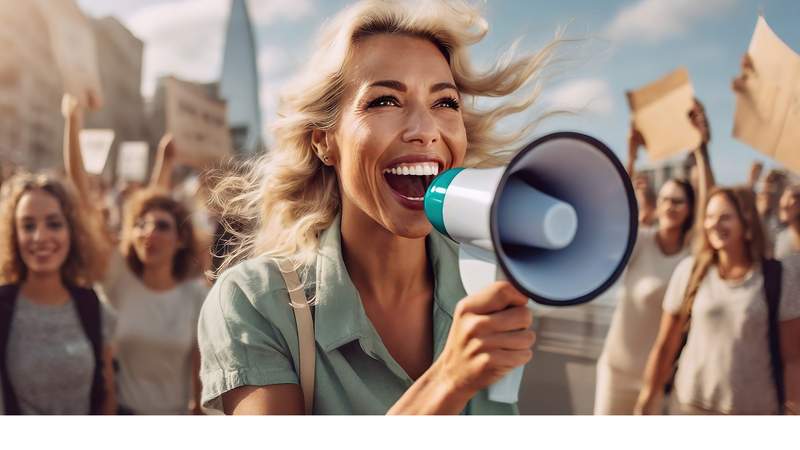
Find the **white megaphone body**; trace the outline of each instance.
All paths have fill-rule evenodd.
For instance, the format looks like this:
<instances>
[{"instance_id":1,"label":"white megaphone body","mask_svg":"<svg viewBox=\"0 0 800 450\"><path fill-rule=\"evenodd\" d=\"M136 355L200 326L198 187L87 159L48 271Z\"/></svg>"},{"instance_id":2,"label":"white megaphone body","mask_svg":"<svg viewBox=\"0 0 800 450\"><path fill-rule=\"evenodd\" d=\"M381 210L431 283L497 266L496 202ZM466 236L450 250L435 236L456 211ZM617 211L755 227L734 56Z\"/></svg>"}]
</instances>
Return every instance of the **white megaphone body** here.
<instances>
[{"instance_id":1,"label":"white megaphone body","mask_svg":"<svg viewBox=\"0 0 800 450\"><path fill-rule=\"evenodd\" d=\"M429 186L424 201L426 215L436 229L459 243L459 267L462 283L468 294L473 294L497 280L505 279L535 302L550 306L574 305L590 301L608 289L621 274L630 256L637 234L638 212L631 182L624 168L609 148L594 138L575 132L560 132L547 135L524 147L507 166L487 169L451 169L440 174ZM524 366L519 366L489 389L489 399L512 404L517 401Z\"/></svg>"}]
</instances>

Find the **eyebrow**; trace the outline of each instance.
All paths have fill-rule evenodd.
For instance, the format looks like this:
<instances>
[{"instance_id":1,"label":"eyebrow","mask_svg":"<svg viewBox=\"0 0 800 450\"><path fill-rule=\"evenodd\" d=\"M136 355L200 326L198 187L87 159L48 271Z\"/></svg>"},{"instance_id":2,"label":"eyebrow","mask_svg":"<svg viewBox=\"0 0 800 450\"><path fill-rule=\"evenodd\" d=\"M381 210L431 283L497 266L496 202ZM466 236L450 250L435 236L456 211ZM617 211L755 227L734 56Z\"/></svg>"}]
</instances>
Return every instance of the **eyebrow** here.
<instances>
[{"instance_id":1,"label":"eyebrow","mask_svg":"<svg viewBox=\"0 0 800 450\"><path fill-rule=\"evenodd\" d=\"M395 80L380 80L372 83L367 87L384 87L406 93L407 89L406 85L399 81ZM458 92L457 88L454 84L447 82L441 82L433 85L430 89L430 93L441 91L441 90L452 89Z\"/></svg>"}]
</instances>

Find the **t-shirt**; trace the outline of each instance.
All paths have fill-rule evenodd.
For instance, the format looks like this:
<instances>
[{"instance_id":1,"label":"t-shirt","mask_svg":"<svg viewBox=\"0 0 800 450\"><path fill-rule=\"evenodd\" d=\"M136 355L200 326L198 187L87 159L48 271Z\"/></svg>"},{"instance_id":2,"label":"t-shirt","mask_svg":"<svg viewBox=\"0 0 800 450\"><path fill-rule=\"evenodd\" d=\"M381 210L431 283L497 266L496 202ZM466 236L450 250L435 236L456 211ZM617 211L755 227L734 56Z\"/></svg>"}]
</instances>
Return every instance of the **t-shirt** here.
<instances>
[{"instance_id":1,"label":"t-shirt","mask_svg":"<svg viewBox=\"0 0 800 450\"><path fill-rule=\"evenodd\" d=\"M203 404L207 407L221 409L221 394L244 385L298 384L299 350L297 328L286 287L278 267L266 255L245 261L225 272L216 282L204 304L199 325L199 341L202 359ZM414 382L388 351L365 311L363 305L342 258L339 217L322 233L317 261L299 273L308 272L306 298L316 297L314 316L316 348L314 403L313 414L385 414ZM457 261L458 249L454 242L434 231L427 237L428 253L435 281L432 310L433 336L432 348L435 359L441 354L447 339L457 302L466 296L459 274ZM482 390L471 399L463 412L467 414L517 414L517 405L489 401L488 390Z\"/></svg>"},{"instance_id":2,"label":"t-shirt","mask_svg":"<svg viewBox=\"0 0 800 450\"><path fill-rule=\"evenodd\" d=\"M91 343L85 333L72 300L62 305L44 305L35 303L19 295L11 322L7 353L8 375L22 414L86 415L90 413L90 396L95 367L95 360ZM101 322L103 341L108 342L113 334L115 319L109 308L103 304L101 308Z\"/></svg>"},{"instance_id":3,"label":"t-shirt","mask_svg":"<svg viewBox=\"0 0 800 450\"><path fill-rule=\"evenodd\" d=\"M618 371L630 375L632 379L641 380L649 353L657 337L662 311L662 303L669 280L677 264L688 255L687 247L672 255L665 255L657 243L657 228L640 228L635 247L621 282L619 299L604 346L601 361ZM641 383L637 383L632 389L639 389Z\"/></svg>"},{"instance_id":4,"label":"t-shirt","mask_svg":"<svg viewBox=\"0 0 800 450\"><path fill-rule=\"evenodd\" d=\"M775 243L775 258L780 260L785 258L791 254L800 254L800 238L794 233L792 229L788 227L778 233Z\"/></svg>"},{"instance_id":5,"label":"t-shirt","mask_svg":"<svg viewBox=\"0 0 800 450\"><path fill-rule=\"evenodd\" d=\"M701 283L692 308L691 325L687 343L680 356L675 382L675 391L678 402L724 413L739 414L775 414L779 411L773 379L768 342L768 308L764 297L763 278L760 266L754 267L743 280L731 281L720 278L716 265L712 266ZM784 264L779 312L779 321L786 321L800 317L800 271L797 266ZM664 311L673 314L679 313L693 266L693 258L689 257L678 265L669 284L664 301Z\"/></svg>"},{"instance_id":6,"label":"t-shirt","mask_svg":"<svg viewBox=\"0 0 800 450\"><path fill-rule=\"evenodd\" d=\"M171 415L187 413L192 393L192 355L196 347L196 334L199 312L208 290L202 280L195 279L184 281L171 290L162 292L152 291L135 275L124 266L124 270L110 271L117 274L116 278L104 283L108 300L117 310L118 324L113 341L119 368L117 379L119 404L132 410L138 414L166 414ZM117 256L117 264L122 258Z\"/></svg>"}]
</instances>

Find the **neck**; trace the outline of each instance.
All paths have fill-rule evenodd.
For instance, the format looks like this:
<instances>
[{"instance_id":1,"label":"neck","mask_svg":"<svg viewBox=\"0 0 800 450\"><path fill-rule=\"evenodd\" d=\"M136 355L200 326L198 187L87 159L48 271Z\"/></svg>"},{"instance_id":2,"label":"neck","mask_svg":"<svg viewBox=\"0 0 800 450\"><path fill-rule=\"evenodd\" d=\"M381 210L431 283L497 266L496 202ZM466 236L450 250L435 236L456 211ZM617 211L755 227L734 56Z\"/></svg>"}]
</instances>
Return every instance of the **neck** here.
<instances>
[{"instance_id":1,"label":"neck","mask_svg":"<svg viewBox=\"0 0 800 450\"><path fill-rule=\"evenodd\" d=\"M683 249L684 245L680 228L673 227L669 228L663 227L659 227L656 236L657 242L662 252L667 255L671 255L677 253Z\"/></svg>"},{"instance_id":2,"label":"neck","mask_svg":"<svg viewBox=\"0 0 800 450\"><path fill-rule=\"evenodd\" d=\"M362 298L386 304L393 304L422 295L430 295L433 284L432 275L428 272L427 253L424 238L412 239L401 237L393 234L359 211L352 214L347 214L347 209L343 206L341 230L341 238L343 259L352 280Z\"/></svg>"},{"instance_id":3,"label":"neck","mask_svg":"<svg viewBox=\"0 0 800 450\"><path fill-rule=\"evenodd\" d=\"M172 273L172 265L170 261L170 264L144 266L142 274L142 282L150 289L156 291L162 291L172 289L177 284Z\"/></svg>"},{"instance_id":4,"label":"neck","mask_svg":"<svg viewBox=\"0 0 800 450\"><path fill-rule=\"evenodd\" d=\"M21 293L28 299L34 302L44 304L61 304L69 301L69 294L59 272L47 273L41 273L29 272L21 286Z\"/></svg>"},{"instance_id":5,"label":"neck","mask_svg":"<svg viewBox=\"0 0 800 450\"><path fill-rule=\"evenodd\" d=\"M740 244L728 249L719 250L717 255L718 257L718 267L721 278L739 278L744 276L750 268L752 263L745 250L744 244Z\"/></svg>"}]
</instances>

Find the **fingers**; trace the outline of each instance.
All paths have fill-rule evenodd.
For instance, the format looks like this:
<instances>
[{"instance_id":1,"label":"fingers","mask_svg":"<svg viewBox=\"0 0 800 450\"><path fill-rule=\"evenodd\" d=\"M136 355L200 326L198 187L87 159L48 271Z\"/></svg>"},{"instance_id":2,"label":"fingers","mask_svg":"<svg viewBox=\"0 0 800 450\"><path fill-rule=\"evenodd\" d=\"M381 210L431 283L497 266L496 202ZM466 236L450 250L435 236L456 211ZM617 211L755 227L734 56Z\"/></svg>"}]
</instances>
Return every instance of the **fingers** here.
<instances>
[{"instance_id":1,"label":"fingers","mask_svg":"<svg viewBox=\"0 0 800 450\"><path fill-rule=\"evenodd\" d=\"M526 305L528 299L507 281L499 281L492 284L477 294L473 295L467 297L459 303L456 309L456 313L462 315L467 313L480 314L489 314L506 309L511 306L522 306Z\"/></svg>"},{"instance_id":2,"label":"fingers","mask_svg":"<svg viewBox=\"0 0 800 450\"><path fill-rule=\"evenodd\" d=\"M531 349L535 342L536 338L536 333L528 329L491 334L483 337L474 339L470 343L471 350L474 355L480 352L487 352L497 350L506 350L510 351L525 350Z\"/></svg>"}]
</instances>

